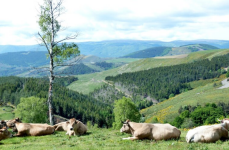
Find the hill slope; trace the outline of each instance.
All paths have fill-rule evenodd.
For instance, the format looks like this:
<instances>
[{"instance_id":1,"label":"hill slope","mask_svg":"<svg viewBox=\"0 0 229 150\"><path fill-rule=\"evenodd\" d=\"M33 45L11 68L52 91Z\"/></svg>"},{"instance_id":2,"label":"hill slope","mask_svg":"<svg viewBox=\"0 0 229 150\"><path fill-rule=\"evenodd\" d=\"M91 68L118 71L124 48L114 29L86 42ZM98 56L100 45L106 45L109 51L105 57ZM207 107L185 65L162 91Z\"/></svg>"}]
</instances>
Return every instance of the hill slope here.
<instances>
[{"instance_id":1,"label":"hill slope","mask_svg":"<svg viewBox=\"0 0 229 150\"><path fill-rule=\"evenodd\" d=\"M221 89L217 89L220 85L221 80L225 79L225 76L221 76L221 78L217 81L210 79L206 85L206 83L202 86L198 86L198 87L190 91L188 91L176 96L156 105L152 106L141 111L141 113L145 115L146 117L146 122L152 122L153 117L157 117L159 122L164 122L165 120L169 122L173 121L174 118L179 115L178 111L181 106L185 106L189 105L196 106L197 104L202 105L206 104L207 103L216 103L216 104L220 102L229 103L229 98L228 100L229 94L229 88ZM219 86L213 86L215 85L213 84L217 85ZM201 82L203 81L198 81ZM198 83L193 83L196 84Z\"/></svg>"},{"instance_id":2,"label":"hill slope","mask_svg":"<svg viewBox=\"0 0 229 150\"><path fill-rule=\"evenodd\" d=\"M146 49L129 54L123 57L126 58L147 58L159 56L165 56L176 55L187 54L193 52L201 51L205 50L218 49L217 47L205 44L197 44L191 45L192 44L178 47L155 47Z\"/></svg>"},{"instance_id":3,"label":"hill slope","mask_svg":"<svg viewBox=\"0 0 229 150\"><path fill-rule=\"evenodd\" d=\"M216 56L220 56L229 53L229 49L224 49L226 50L212 50L202 51L191 53L184 58L179 58L181 57L175 58L162 58L152 58L142 59L122 66L117 68L97 73L82 75L76 76L80 79L78 81L74 82L68 86L70 89L81 92L86 94L93 91L94 89L99 87L104 84L106 84L102 81L104 80L106 76L113 76L127 72L132 72L154 68L164 66L170 66L180 64L187 63L207 58L210 59Z\"/></svg>"}]
</instances>

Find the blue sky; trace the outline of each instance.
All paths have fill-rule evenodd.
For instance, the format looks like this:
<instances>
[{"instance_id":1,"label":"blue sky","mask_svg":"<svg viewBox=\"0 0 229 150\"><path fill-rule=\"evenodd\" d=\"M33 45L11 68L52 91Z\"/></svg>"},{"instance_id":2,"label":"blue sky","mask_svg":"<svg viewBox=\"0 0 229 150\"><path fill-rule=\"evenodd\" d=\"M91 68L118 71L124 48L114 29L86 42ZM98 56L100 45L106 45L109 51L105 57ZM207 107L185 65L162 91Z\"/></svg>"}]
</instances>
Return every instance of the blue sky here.
<instances>
[{"instance_id":1,"label":"blue sky","mask_svg":"<svg viewBox=\"0 0 229 150\"><path fill-rule=\"evenodd\" d=\"M157 40L165 41L182 40L210 39L229 40L229 0L145 0L80 0L64 0L63 6L65 7L66 11L60 19L63 27L67 29L59 33L59 38L63 38L64 36L75 32L79 33L78 38L73 42L90 41L95 41L119 39ZM37 44L36 36L39 29L37 22L38 18L39 6L38 4L42 4L43 0L1 0L0 11L0 45L5 45L9 44L14 45L30 45Z\"/></svg>"}]
</instances>

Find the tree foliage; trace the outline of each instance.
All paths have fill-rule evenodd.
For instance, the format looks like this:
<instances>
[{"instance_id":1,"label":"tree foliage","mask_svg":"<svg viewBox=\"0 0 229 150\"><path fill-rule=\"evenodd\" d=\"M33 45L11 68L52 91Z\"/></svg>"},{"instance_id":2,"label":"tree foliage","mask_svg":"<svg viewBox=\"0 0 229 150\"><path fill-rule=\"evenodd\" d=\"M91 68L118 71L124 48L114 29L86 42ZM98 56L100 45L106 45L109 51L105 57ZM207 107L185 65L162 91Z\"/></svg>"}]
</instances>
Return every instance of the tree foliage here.
<instances>
[{"instance_id":1,"label":"tree foliage","mask_svg":"<svg viewBox=\"0 0 229 150\"><path fill-rule=\"evenodd\" d=\"M46 123L48 118L47 119L47 114L48 108L46 102L47 101L43 98L33 97L23 98L23 96L20 100L20 102L17 106L17 108L15 112L15 116L19 117L20 118L26 123Z\"/></svg>"},{"instance_id":2,"label":"tree foliage","mask_svg":"<svg viewBox=\"0 0 229 150\"><path fill-rule=\"evenodd\" d=\"M208 103L204 105L206 106L199 106L201 105L194 106L190 106L190 105L182 107L178 110L180 113L180 115L175 118L171 124L172 124L177 127L188 128L195 126L205 125L217 123L217 118L221 118L222 116L226 117L227 113L224 113L228 111L229 105L229 104L227 105L224 103L219 103L218 106L214 103Z\"/></svg>"},{"instance_id":3,"label":"tree foliage","mask_svg":"<svg viewBox=\"0 0 229 150\"><path fill-rule=\"evenodd\" d=\"M113 127L117 129L121 127L122 126L122 122L126 121L128 119L135 122L139 122L141 116L138 110L135 105L131 100L130 98L123 97L123 98L118 100L114 102L114 110L115 122L113 123Z\"/></svg>"}]
</instances>

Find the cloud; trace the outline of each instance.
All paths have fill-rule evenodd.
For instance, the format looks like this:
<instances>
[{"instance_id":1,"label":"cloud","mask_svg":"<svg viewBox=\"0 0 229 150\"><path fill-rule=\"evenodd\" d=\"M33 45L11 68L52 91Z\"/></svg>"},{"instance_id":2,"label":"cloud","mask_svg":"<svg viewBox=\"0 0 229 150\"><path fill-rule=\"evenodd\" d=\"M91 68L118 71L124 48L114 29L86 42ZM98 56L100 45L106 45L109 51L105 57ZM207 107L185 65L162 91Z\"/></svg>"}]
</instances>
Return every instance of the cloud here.
<instances>
[{"instance_id":1,"label":"cloud","mask_svg":"<svg viewBox=\"0 0 229 150\"><path fill-rule=\"evenodd\" d=\"M79 1L65 0L63 4L66 10L60 19L64 27L67 27L65 31L59 33L59 39L76 32L80 34L76 41L94 41L112 39L130 39L153 40L161 40L165 41L178 40L209 39L228 39L227 35L229 28L229 13L228 9L229 5L229 0L194 0L190 1L180 0L175 0L171 1L165 0L114 0L116 1L98 0L94 1L90 0ZM42 0L22 0L18 1L12 0L7 0L0 7L0 13L5 15L0 15L0 44L38 44L34 35L39 31L39 27L37 23L39 8L38 3L42 4Z\"/></svg>"}]
</instances>

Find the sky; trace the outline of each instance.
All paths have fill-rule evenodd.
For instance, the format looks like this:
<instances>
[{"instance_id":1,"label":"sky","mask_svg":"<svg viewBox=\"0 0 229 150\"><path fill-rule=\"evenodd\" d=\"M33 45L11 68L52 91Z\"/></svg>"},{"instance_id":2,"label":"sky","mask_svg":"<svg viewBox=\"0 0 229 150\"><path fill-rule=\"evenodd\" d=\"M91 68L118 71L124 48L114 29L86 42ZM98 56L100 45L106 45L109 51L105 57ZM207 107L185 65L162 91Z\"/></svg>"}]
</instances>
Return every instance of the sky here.
<instances>
[{"instance_id":1,"label":"sky","mask_svg":"<svg viewBox=\"0 0 229 150\"><path fill-rule=\"evenodd\" d=\"M64 0L62 6L65 7L65 11L59 19L64 30L58 33L58 38L61 39L68 35L75 33L78 33L78 37L72 42L94 41L132 39L135 40L158 40L162 41L185 40L210 39L229 40L229 0ZM0 0L0 45L31 45L38 44L37 35L40 30L38 25L39 5L43 3L43 0Z\"/></svg>"}]
</instances>

